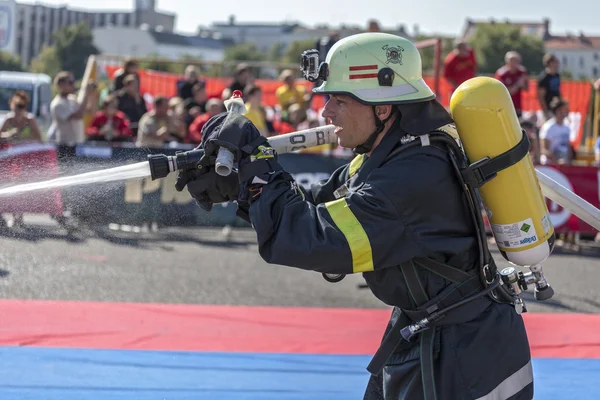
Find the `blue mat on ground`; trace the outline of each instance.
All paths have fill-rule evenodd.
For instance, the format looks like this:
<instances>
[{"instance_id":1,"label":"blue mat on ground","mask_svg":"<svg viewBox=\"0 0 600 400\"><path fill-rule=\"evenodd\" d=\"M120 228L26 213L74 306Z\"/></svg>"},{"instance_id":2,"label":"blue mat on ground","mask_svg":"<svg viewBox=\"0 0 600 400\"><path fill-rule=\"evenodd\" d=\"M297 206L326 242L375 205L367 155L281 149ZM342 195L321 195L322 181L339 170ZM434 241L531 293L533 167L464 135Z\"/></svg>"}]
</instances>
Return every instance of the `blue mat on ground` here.
<instances>
[{"instance_id":1,"label":"blue mat on ground","mask_svg":"<svg viewBox=\"0 0 600 400\"><path fill-rule=\"evenodd\" d=\"M365 368L370 360L369 356L247 353L216 353L124 350L95 350L70 348L0 347L0 400L83 400L94 399L127 400L181 400L185 399L254 400L360 400L369 376ZM573 399L598 399L600 391L600 360L584 359L534 359L534 367L536 400Z\"/></svg>"}]
</instances>

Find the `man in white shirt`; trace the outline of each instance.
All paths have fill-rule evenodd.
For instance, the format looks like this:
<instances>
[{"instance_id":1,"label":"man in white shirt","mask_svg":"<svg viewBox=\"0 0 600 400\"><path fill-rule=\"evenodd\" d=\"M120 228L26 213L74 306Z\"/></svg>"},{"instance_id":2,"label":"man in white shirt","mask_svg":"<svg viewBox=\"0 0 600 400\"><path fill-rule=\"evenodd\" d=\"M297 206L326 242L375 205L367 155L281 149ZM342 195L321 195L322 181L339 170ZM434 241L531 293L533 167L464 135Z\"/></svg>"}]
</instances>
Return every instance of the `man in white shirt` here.
<instances>
[{"instance_id":1,"label":"man in white shirt","mask_svg":"<svg viewBox=\"0 0 600 400\"><path fill-rule=\"evenodd\" d=\"M90 83L86 86L82 103L78 102L75 92L75 81L73 76L70 72L64 71L56 75L54 81L58 93L52 101L50 107L53 123L51 129L55 141L60 144L67 144L72 145L85 142L85 131L83 119L90 93L95 90L95 83Z\"/></svg>"},{"instance_id":2,"label":"man in white shirt","mask_svg":"<svg viewBox=\"0 0 600 400\"><path fill-rule=\"evenodd\" d=\"M558 98L554 98L550 105L552 112L554 116L545 122L540 129L539 136L542 146L542 158L546 158L546 163L569 163L572 158L572 153L570 141L571 129L566 120L569 113L569 107L567 102Z\"/></svg>"}]
</instances>

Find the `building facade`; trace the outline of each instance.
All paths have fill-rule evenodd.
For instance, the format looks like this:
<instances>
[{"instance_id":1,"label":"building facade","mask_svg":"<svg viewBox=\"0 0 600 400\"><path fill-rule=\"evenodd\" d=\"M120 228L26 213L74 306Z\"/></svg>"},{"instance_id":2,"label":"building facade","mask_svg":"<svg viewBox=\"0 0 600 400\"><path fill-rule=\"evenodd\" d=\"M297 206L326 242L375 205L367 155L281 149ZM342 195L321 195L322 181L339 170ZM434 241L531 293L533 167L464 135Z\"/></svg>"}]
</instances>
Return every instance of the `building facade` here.
<instances>
[{"instance_id":1,"label":"building facade","mask_svg":"<svg viewBox=\"0 0 600 400\"><path fill-rule=\"evenodd\" d=\"M155 0L136 0L134 11L110 11L76 10L64 6L60 7L55 7L39 4L16 3L14 19L14 31L15 40L13 52L19 56L24 65L28 65L40 52L43 45L53 45L53 32L64 26L75 25L85 21L92 29L106 27L126 27L135 28L143 25L148 26L152 29L160 27L163 31L173 32L175 24L176 15L155 11Z\"/></svg>"},{"instance_id":2,"label":"building facade","mask_svg":"<svg viewBox=\"0 0 600 400\"><path fill-rule=\"evenodd\" d=\"M145 27L141 29L129 27L114 27L112 28L97 28L93 30L94 44L102 54L109 56L134 57L145 58L151 55L165 59L178 60L186 56L205 61L221 61L224 55L225 43L217 38L181 35L170 32L152 30Z\"/></svg>"}]
</instances>

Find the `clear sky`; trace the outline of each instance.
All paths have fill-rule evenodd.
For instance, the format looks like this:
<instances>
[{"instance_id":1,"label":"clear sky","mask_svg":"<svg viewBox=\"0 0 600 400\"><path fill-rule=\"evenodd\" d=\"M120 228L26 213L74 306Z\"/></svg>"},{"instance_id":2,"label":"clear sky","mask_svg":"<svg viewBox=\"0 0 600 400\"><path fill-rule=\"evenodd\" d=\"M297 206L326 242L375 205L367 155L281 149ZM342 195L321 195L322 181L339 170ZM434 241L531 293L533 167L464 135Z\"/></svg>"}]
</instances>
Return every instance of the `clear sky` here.
<instances>
[{"instance_id":1,"label":"clear sky","mask_svg":"<svg viewBox=\"0 0 600 400\"><path fill-rule=\"evenodd\" d=\"M208 26L213 22L225 22L232 13L238 22L270 22L297 21L310 26L319 23L327 23L332 26L338 26L342 23L366 26L367 21L372 18L377 19L382 27L395 27L403 23L411 34L416 23L419 27L420 32L425 34L434 33L457 35L462 31L467 17L474 19L488 19L492 17L498 20L510 19L516 21L541 21L545 16L551 20L550 30L552 34L561 35L571 32L577 34L581 31L590 36L600 36L600 25L598 21L600 14L600 0L488 0L424 0L416 1L386 0L252 0L229 0L218 2L207 0L157 0L157 9L176 13L176 31L183 33L193 33L199 25ZM44 0L39 2L54 5L67 5L74 8L133 10L134 0ZM22 2L33 3L33 0L22 0ZM222 3L223 7L215 6Z\"/></svg>"}]
</instances>

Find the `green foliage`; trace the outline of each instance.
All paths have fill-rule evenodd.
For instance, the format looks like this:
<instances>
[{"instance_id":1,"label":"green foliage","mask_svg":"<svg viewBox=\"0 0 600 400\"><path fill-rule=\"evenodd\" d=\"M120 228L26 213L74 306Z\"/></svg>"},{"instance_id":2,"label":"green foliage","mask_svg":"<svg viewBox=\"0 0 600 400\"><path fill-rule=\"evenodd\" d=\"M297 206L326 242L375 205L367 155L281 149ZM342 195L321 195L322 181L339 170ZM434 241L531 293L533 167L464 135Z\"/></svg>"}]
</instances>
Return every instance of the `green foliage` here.
<instances>
[{"instance_id":1,"label":"green foliage","mask_svg":"<svg viewBox=\"0 0 600 400\"><path fill-rule=\"evenodd\" d=\"M479 72L491 74L495 73L497 69L505 64L504 58L507 51L516 51L522 56L522 64L528 71L530 75L536 75L543 70L542 59L545 52L543 41L535 35L523 35L518 28L508 24L487 24L478 26L475 34L470 43L474 49L476 54Z\"/></svg>"},{"instance_id":2,"label":"green foliage","mask_svg":"<svg viewBox=\"0 0 600 400\"><path fill-rule=\"evenodd\" d=\"M99 54L99 50L93 44L93 37L90 29L87 23L83 22L79 24L63 27L54 33L53 38L57 56L61 63L61 69L72 72L77 80L82 78L84 74L88 57L93 54Z\"/></svg>"},{"instance_id":3,"label":"green foliage","mask_svg":"<svg viewBox=\"0 0 600 400\"><path fill-rule=\"evenodd\" d=\"M305 50L314 49L315 47L316 39L306 39L303 40L292 42L286 51L284 56L281 61L291 63L296 63L300 66L301 55Z\"/></svg>"},{"instance_id":4,"label":"green foliage","mask_svg":"<svg viewBox=\"0 0 600 400\"><path fill-rule=\"evenodd\" d=\"M140 62L139 68L145 70L149 70L179 74L182 74L186 66L185 62L189 60L186 59L182 60L180 64L172 61L162 60L158 54L150 54L146 57L149 59Z\"/></svg>"},{"instance_id":5,"label":"green foliage","mask_svg":"<svg viewBox=\"0 0 600 400\"><path fill-rule=\"evenodd\" d=\"M55 47L49 47L44 45L40 53L31 63L30 70L35 73L44 73L48 75L52 78L58 73L62 70L61 60L59 59L57 51Z\"/></svg>"},{"instance_id":6,"label":"green foliage","mask_svg":"<svg viewBox=\"0 0 600 400\"><path fill-rule=\"evenodd\" d=\"M23 72L24 70L23 66L21 63L20 57L11 53L3 51L0 51L0 70L7 71L12 71Z\"/></svg>"},{"instance_id":7,"label":"green foliage","mask_svg":"<svg viewBox=\"0 0 600 400\"><path fill-rule=\"evenodd\" d=\"M225 49L224 57L224 61L263 61L266 59L266 55L259 51L257 47L254 43L245 43L242 44L231 46Z\"/></svg>"},{"instance_id":8,"label":"green foliage","mask_svg":"<svg viewBox=\"0 0 600 400\"><path fill-rule=\"evenodd\" d=\"M286 46L282 43L275 43L271 48L268 53L267 58L270 61L274 61L276 62L281 60L283 56L283 52Z\"/></svg>"}]
</instances>

